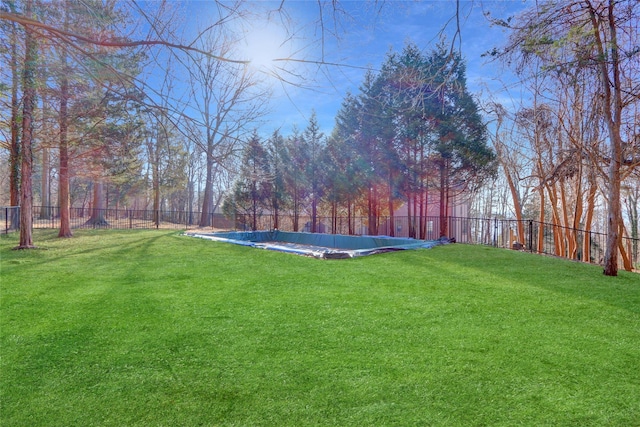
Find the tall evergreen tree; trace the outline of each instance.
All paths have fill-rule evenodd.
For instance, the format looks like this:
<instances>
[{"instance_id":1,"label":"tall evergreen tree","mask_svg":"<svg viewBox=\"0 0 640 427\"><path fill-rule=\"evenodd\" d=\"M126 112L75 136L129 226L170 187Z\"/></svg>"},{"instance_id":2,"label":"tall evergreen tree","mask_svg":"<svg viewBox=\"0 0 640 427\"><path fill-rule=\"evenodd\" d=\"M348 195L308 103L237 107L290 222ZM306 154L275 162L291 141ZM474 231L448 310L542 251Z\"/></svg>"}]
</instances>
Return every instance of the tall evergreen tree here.
<instances>
[{"instance_id":1,"label":"tall evergreen tree","mask_svg":"<svg viewBox=\"0 0 640 427\"><path fill-rule=\"evenodd\" d=\"M442 43L431 52L428 61L429 66L433 73L432 83L440 111L435 116L438 138L434 146L433 160L437 166L439 175L440 207L440 235L445 236L449 235L448 222L450 200L456 194L472 190L484 182L486 178L496 173L495 153L487 145L486 128L479 114L477 105L466 88L466 66L458 53L448 51Z\"/></svg>"},{"instance_id":2,"label":"tall evergreen tree","mask_svg":"<svg viewBox=\"0 0 640 427\"><path fill-rule=\"evenodd\" d=\"M313 234L318 231L317 216L318 205L324 193L325 187L324 182L325 174L325 170L322 163L324 146L324 135L320 130L315 111L313 111L309 120L308 126L304 131L302 136L303 146L307 154L308 161L304 170L305 178L307 183L311 208L311 226L310 230Z\"/></svg>"},{"instance_id":3,"label":"tall evergreen tree","mask_svg":"<svg viewBox=\"0 0 640 427\"><path fill-rule=\"evenodd\" d=\"M284 139L277 129L268 140L266 148L267 152L271 178L270 205L269 207L273 216L273 228L277 230L280 226L279 220L280 212L286 206L287 200L287 195L285 189L285 164L286 160L285 143Z\"/></svg>"},{"instance_id":4,"label":"tall evergreen tree","mask_svg":"<svg viewBox=\"0 0 640 427\"><path fill-rule=\"evenodd\" d=\"M380 207L380 192L383 177L380 173L384 160L384 153L380 146L377 132L378 124L378 118L383 116L381 109L381 103L379 99L379 82L373 72L369 72L365 75L358 97L359 108L357 112L359 124L359 132L356 137L362 157L362 161L367 193L368 233L374 235L378 234Z\"/></svg>"},{"instance_id":5,"label":"tall evergreen tree","mask_svg":"<svg viewBox=\"0 0 640 427\"><path fill-rule=\"evenodd\" d=\"M432 76L425 56L414 44L407 44L397 60L396 81L400 91L397 103L398 116L396 120L397 136L397 148L402 170L400 185L406 201L410 237L416 237L425 238L426 229L427 199L428 160L429 147L434 139L435 117L438 109L432 82Z\"/></svg>"},{"instance_id":6,"label":"tall evergreen tree","mask_svg":"<svg viewBox=\"0 0 640 427\"><path fill-rule=\"evenodd\" d=\"M290 201L290 208L292 212L293 220L292 227L294 231L299 231L299 218L306 205L305 200L308 193L307 183L305 171L308 163L308 153L305 149L302 137L295 127L292 134L285 141L285 167L284 171L285 179L285 185Z\"/></svg>"},{"instance_id":7,"label":"tall evergreen tree","mask_svg":"<svg viewBox=\"0 0 640 427\"><path fill-rule=\"evenodd\" d=\"M474 100L467 91L464 63L459 55L448 51L441 45L426 56L414 45L408 44L400 55L390 51L378 75L370 72L366 75L357 98L347 98L339 114L333 142L352 140L358 145L359 168L368 197L369 232L377 235L380 215L383 210L381 200L387 199L386 211L389 216L389 234L394 234L394 211L396 202L404 197L410 216L420 216L419 231L410 220L410 235L424 237L426 229L426 181L430 175L437 175L439 179L436 185L440 190L440 212L441 234L448 234L447 209L454 192L472 191L495 172L494 155L486 143L486 131Z\"/></svg>"},{"instance_id":8,"label":"tall evergreen tree","mask_svg":"<svg viewBox=\"0 0 640 427\"><path fill-rule=\"evenodd\" d=\"M20 203L20 188L21 144L20 140L21 134L20 93L20 88L22 56L20 47L21 41L24 37L22 29L14 22L1 22L0 31L5 35L9 45L2 53L6 54L6 63L9 64L10 74L7 81L10 82L11 91L10 98L10 119L9 176L9 182L10 206L18 206ZM0 10L5 10L16 13L16 2L12 1L3 1L0 5ZM19 226L20 219L18 215L20 211L13 209L11 219L11 228L16 230Z\"/></svg>"},{"instance_id":9,"label":"tall evergreen tree","mask_svg":"<svg viewBox=\"0 0 640 427\"><path fill-rule=\"evenodd\" d=\"M365 188L364 166L358 144L360 132L358 111L359 105L357 98L348 93L343 101L340 109L337 114L335 127L327 143L327 162L334 167L328 173L328 183L331 189L330 201L346 206L348 228L348 234L354 234L353 222L352 218L355 213L355 203L361 193Z\"/></svg>"},{"instance_id":10,"label":"tall evergreen tree","mask_svg":"<svg viewBox=\"0 0 640 427\"><path fill-rule=\"evenodd\" d=\"M273 182L273 177L270 171L268 154L264 147L256 131L254 131L243 151L242 160L239 176L234 185L231 199L227 203L226 211L234 210L236 212L249 217L251 224L251 229L255 231L258 227L258 219L263 212L264 208L268 206L271 198L271 193Z\"/></svg>"},{"instance_id":11,"label":"tall evergreen tree","mask_svg":"<svg viewBox=\"0 0 640 427\"><path fill-rule=\"evenodd\" d=\"M20 205L20 237L19 244L15 249L28 249L34 247L32 238L33 216L32 172L33 168L33 117L36 104L36 89L35 74L37 66L37 52L38 46L35 33L28 27L25 32L25 52L24 63L22 72L23 96L21 152ZM25 16L30 19L33 12L33 0L26 0L25 9Z\"/></svg>"}]
</instances>

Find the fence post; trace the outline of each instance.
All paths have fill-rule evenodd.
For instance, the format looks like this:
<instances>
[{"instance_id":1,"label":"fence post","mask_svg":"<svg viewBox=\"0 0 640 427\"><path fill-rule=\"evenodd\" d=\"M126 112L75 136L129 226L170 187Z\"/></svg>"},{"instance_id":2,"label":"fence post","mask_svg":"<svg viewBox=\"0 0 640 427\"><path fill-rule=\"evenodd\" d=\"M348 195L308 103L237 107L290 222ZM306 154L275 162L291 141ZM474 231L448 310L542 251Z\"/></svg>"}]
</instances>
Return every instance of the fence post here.
<instances>
[{"instance_id":1,"label":"fence post","mask_svg":"<svg viewBox=\"0 0 640 427\"><path fill-rule=\"evenodd\" d=\"M129 229L130 229L134 228L132 226L132 210L129 209L127 213L128 214L129 222Z\"/></svg>"},{"instance_id":2,"label":"fence post","mask_svg":"<svg viewBox=\"0 0 640 427\"><path fill-rule=\"evenodd\" d=\"M497 241L498 225L498 221L497 217L495 218L494 219L494 231L493 242L493 246L496 247L498 246Z\"/></svg>"}]
</instances>

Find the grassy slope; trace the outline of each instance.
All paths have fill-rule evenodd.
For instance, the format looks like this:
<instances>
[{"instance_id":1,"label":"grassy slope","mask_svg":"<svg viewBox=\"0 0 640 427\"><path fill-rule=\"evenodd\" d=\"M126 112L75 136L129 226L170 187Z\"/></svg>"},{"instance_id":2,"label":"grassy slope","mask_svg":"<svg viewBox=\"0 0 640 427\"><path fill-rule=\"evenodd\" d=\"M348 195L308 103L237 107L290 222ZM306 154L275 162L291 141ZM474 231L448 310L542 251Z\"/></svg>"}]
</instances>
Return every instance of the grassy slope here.
<instances>
[{"instance_id":1,"label":"grassy slope","mask_svg":"<svg viewBox=\"0 0 640 427\"><path fill-rule=\"evenodd\" d=\"M160 231L79 231L75 239L59 240L49 231L36 233L36 242L43 250L12 252L17 236L2 236L0 243L1 270L0 309L0 420L3 426L175 425L537 425L640 425L640 276L623 272L618 278L603 277L601 268L493 248L452 245L429 250L398 252L350 260L325 261L207 241Z\"/></svg>"}]
</instances>

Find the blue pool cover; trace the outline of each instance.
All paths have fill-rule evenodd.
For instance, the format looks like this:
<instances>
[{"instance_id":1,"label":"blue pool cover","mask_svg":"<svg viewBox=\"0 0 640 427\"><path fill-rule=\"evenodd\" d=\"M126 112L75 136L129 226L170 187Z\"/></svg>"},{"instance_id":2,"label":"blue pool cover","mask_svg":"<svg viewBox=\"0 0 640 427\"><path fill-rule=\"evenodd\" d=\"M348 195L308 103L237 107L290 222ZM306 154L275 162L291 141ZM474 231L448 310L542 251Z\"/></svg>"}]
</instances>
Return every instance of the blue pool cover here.
<instances>
[{"instance_id":1,"label":"blue pool cover","mask_svg":"<svg viewBox=\"0 0 640 427\"><path fill-rule=\"evenodd\" d=\"M240 231L207 233L193 232L185 233L190 236L254 247L280 251L327 259L351 258L385 252L410 249L431 248L445 242L441 240L426 241L407 238L399 238L383 236L356 236L329 234L296 232L285 232L277 230L271 231L254 231L246 232Z\"/></svg>"}]
</instances>

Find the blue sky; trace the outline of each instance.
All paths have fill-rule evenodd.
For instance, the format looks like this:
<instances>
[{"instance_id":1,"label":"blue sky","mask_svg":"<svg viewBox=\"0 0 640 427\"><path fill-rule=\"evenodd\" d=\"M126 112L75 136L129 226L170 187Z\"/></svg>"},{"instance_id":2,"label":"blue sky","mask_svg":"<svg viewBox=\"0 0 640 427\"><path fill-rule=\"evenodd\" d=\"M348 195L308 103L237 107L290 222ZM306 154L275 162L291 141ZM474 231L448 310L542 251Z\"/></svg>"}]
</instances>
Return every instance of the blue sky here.
<instances>
[{"instance_id":1,"label":"blue sky","mask_svg":"<svg viewBox=\"0 0 640 427\"><path fill-rule=\"evenodd\" d=\"M272 81L274 93L269 105L271 111L260 126L260 134L267 135L279 128L287 136L294 125L301 129L305 128L312 110L316 110L322 131L329 133L333 127L335 116L347 91L356 93L367 67L377 68L381 65L390 49L401 51L406 42L410 42L427 52L436 44L443 29L451 41L456 27L455 16L456 2L452 0L428 1L341 1L337 12L328 3L322 15L325 31L323 40L319 25L320 14L316 0L298 1L286 0L284 4L288 20L286 31L293 35L294 44L287 48L295 58L341 64L346 66L296 66L296 71L300 73L299 86ZM479 97L486 97L489 92L497 99L501 99L502 82L512 82L513 78L499 64L489 63L481 54L504 43L506 36L502 28L492 27L484 16L483 11L490 11L493 16L505 18L531 5L521 0L501 1L461 0L460 5L461 51L467 62L467 80L470 90ZM265 11L277 9L279 2L245 2L258 17L267 15ZM205 11L213 5L209 1L192 2L188 8L201 18L206 15ZM271 20L278 26L282 17Z\"/></svg>"}]
</instances>

